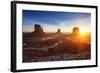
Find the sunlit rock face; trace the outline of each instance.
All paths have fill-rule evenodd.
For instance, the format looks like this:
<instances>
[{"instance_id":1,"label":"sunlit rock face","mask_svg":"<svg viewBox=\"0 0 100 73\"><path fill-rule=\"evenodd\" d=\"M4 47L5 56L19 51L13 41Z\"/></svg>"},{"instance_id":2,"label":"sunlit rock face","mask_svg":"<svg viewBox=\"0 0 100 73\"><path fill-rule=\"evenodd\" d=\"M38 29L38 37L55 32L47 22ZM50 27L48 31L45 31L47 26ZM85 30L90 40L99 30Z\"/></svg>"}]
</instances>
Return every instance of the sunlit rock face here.
<instances>
[{"instance_id":1,"label":"sunlit rock face","mask_svg":"<svg viewBox=\"0 0 100 73\"><path fill-rule=\"evenodd\" d=\"M79 27L74 27L73 30L72 34L75 35L79 35L80 31Z\"/></svg>"}]
</instances>

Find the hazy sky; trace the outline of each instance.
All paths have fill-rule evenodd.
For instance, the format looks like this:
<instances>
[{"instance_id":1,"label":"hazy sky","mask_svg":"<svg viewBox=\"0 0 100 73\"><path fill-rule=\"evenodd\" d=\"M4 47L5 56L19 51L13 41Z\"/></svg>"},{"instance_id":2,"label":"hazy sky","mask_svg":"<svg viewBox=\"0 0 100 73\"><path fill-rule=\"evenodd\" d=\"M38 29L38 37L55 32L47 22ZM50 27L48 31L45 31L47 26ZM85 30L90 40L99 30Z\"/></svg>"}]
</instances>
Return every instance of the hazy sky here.
<instances>
[{"instance_id":1,"label":"hazy sky","mask_svg":"<svg viewBox=\"0 0 100 73\"><path fill-rule=\"evenodd\" d=\"M82 32L87 32L87 31L89 32L90 31L91 21L91 14L89 13L83 13L69 12L60 12L46 11L39 11L27 10L23 10L23 16L22 20L24 21L22 21L23 27L23 31L26 32L30 32L34 30L34 24L39 24L44 28L42 29L46 32L56 32L58 28L60 28L62 32L72 32L72 28L75 27L79 27Z\"/></svg>"}]
</instances>

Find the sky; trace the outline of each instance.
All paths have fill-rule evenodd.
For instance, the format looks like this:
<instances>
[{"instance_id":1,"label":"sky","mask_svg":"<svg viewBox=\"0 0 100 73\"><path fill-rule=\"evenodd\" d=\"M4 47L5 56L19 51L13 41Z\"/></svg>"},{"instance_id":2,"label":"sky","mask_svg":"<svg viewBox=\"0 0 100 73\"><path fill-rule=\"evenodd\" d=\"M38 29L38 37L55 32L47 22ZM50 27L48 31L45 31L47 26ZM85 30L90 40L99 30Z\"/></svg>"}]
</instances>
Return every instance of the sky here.
<instances>
[{"instance_id":1,"label":"sky","mask_svg":"<svg viewBox=\"0 0 100 73\"><path fill-rule=\"evenodd\" d=\"M71 12L62 12L58 11L60 12L50 11L43 11L27 10L23 10L22 15L23 33L24 32L30 32L34 31L34 25L36 24L40 24L44 31L45 32L57 32L57 28L58 30L60 27L61 31L62 32L72 32L73 27L79 27L81 32L90 32L91 20L91 13L87 13Z\"/></svg>"}]
</instances>

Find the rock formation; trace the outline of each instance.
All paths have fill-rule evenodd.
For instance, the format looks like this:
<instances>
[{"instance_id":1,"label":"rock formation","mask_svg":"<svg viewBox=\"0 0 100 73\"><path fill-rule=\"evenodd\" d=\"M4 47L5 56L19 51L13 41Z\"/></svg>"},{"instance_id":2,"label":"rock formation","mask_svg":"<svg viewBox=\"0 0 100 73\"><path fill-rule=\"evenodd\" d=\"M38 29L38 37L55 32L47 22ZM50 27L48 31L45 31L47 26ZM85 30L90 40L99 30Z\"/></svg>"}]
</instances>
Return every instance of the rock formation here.
<instances>
[{"instance_id":1,"label":"rock formation","mask_svg":"<svg viewBox=\"0 0 100 73\"><path fill-rule=\"evenodd\" d=\"M79 35L80 30L79 27L74 27L73 30L72 34L75 35Z\"/></svg>"},{"instance_id":2,"label":"rock formation","mask_svg":"<svg viewBox=\"0 0 100 73\"><path fill-rule=\"evenodd\" d=\"M30 37L42 37L46 36L46 33L42 30L44 29L40 27L42 26L38 24L35 24L34 27L34 31L30 33L24 34L22 35L27 38Z\"/></svg>"},{"instance_id":3,"label":"rock formation","mask_svg":"<svg viewBox=\"0 0 100 73\"><path fill-rule=\"evenodd\" d=\"M39 24L35 24L34 28L34 32L37 33L43 33L43 30Z\"/></svg>"},{"instance_id":4,"label":"rock formation","mask_svg":"<svg viewBox=\"0 0 100 73\"><path fill-rule=\"evenodd\" d=\"M58 28L57 33L60 34L61 32L60 28L59 30Z\"/></svg>"},{"instance_id":5,"label":"rock formation","mask_svg":"<svg viewBox=\"0 0 100 73\"><path fill-rule=\"evenodd\" d=\"M47 34L42 30L44 29L40 27L42 26L38 24L35 24L34 29L34 30L31 35L34 36L38 37L45 36Z\"/></svg>"}]
</instances>

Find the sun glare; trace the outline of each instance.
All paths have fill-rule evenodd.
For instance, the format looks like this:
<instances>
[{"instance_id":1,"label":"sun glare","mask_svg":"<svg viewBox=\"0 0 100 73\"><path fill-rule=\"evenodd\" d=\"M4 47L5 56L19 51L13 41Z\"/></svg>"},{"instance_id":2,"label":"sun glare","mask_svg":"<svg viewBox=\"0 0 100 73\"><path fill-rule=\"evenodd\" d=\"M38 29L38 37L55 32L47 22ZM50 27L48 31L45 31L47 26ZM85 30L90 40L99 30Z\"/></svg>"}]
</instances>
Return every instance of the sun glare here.
<instances>
[{"instance_id":1,"label":"sun glare","mask_svg":"<svg viewBox=\"0 0 100 73\"><path fill-rule=\"evenodd\" d=\"M85 32L89 32L85 29L80 28L80 36L82 37L84 37L88 34Z\"/></svg>"},{"instance_id":2,"label":"sun glare","mask_svg":"<svg viewBox=\"0 0 100 73\"><path fill-rule=\"evenodd\" d=\"M84 37L85 35L86 37L86 32L80 32L80 35Z\"/></svg>"}]
</instances>

